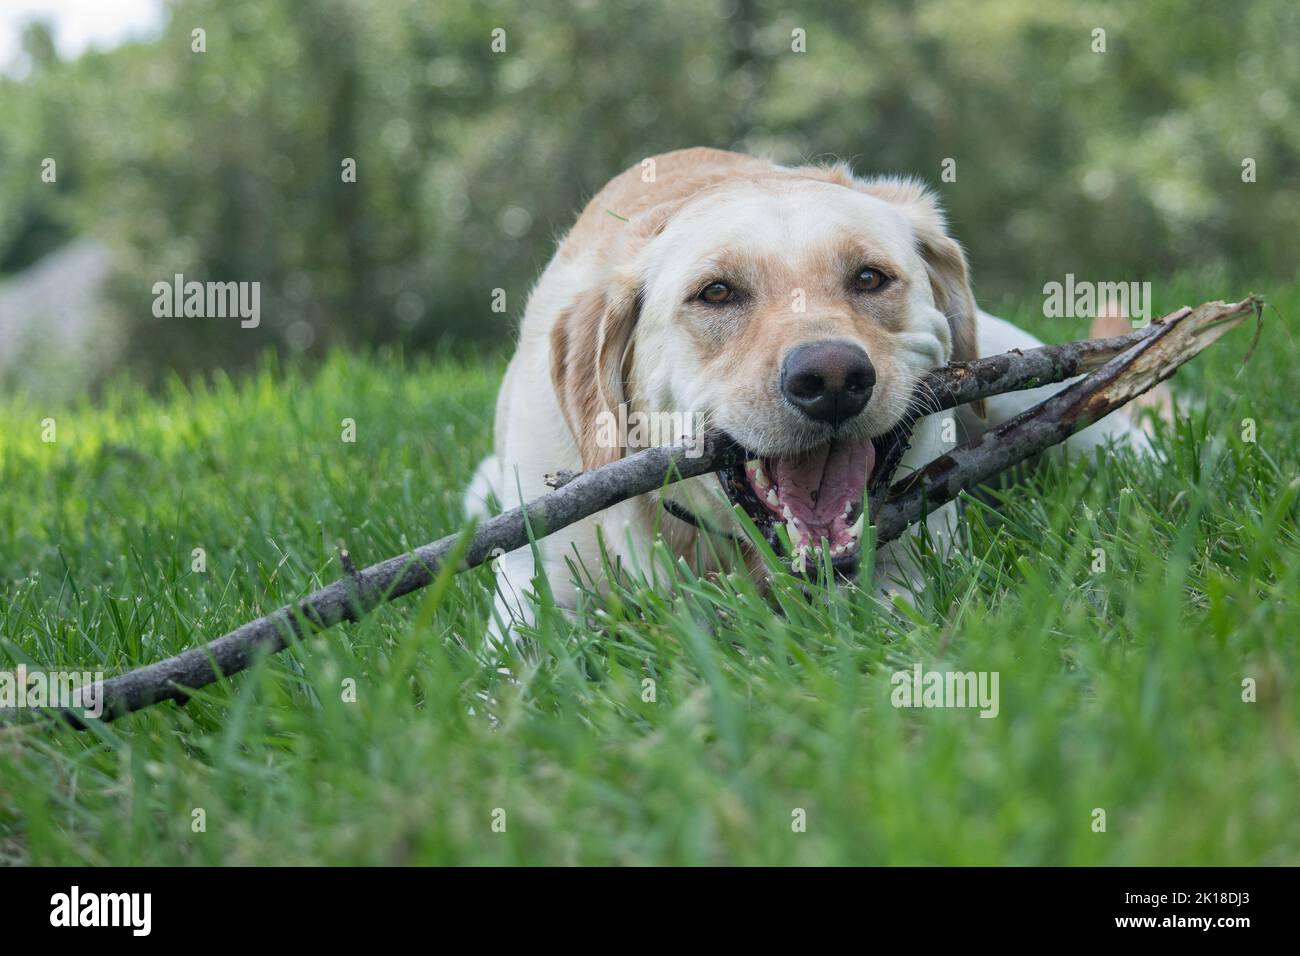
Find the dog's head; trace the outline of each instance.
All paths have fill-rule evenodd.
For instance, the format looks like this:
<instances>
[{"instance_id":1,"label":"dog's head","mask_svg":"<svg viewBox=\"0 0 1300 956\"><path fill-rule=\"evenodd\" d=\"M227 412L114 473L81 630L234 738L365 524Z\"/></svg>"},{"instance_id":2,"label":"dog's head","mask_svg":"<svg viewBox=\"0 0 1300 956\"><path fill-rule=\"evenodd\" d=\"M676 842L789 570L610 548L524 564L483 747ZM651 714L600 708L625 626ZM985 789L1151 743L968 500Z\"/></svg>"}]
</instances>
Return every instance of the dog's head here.
<instances>
[{"instance_id":1,"label":"dog's head","mask_svg":"<svg viewBox=\"0 0 1300 956\"><path fill-rule=\"evenodd\" d=\"M583 296L556 326L551 341L555 384L588 468L619 457L625 450L597 440L597 417L616 413L621 404L644 414L689 415L695 423L725 432L748 451L745 470L723 475L723 487L775 541L778 525L787 530L795 568L825 538L836 566L844 570L856 563L862 525L860 504L885 440L907 412L917 381L926 370L975 357L975 307L962 248L947 234L943 212L924 185L901 179L860 180L838 165L730 177L646 211L625 224L603 283ZM711 520L726 525L727 501L711 503Z\"/></svg>"}]
</instances>

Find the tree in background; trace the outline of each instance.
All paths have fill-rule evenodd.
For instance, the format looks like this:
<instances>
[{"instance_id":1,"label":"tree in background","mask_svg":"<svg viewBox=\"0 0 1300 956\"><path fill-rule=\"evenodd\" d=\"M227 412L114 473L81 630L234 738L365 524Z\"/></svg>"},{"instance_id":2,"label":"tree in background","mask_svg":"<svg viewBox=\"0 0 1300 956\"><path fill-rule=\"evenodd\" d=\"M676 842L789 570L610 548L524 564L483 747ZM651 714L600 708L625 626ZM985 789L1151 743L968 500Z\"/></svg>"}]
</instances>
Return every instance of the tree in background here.
<instances>
[{"instance_id":1,"label":"tree in background","mask_svg":"<svg viewBox=\"0 0 1300 956\"><path fill-rule=\"evenodd\" d=\"M850 158L859 172L912 172L938 187L973 261L978 291L985 302L1033 293L1067 273L1106 279L1150 279L1180 268L1222 269L1247 276L1294 275L1295 247L1268 238L1291 235L1300 212L1300 124L1295 119L1300 8L1287 0L1243 4L1088 2L1061 7L1022 0L973 5L957 0L880 0L864 6L816 1L797 8L767 0L469 3L458 0L174 0L162 37L62 64L30 33L36 68L24 81L0 80L0 269L12 272L73 232L97 235L114 254L111 312L124 330L122 362L148 373L239 367L268 346L313 352L338 344L400 341L422 349L444 340L502 339L562 229L609 176L657 151L703 144L765 153L781 161ZM193 278L262 282L262 327L153 318L151 286L178 273ZM42 156L59 154L59 189L42 190L36 172ZM205 30L207 53L192 52L193 29ZM1258 183L1241 180L1245 161L1254 160ZM356 160L356 183L342 180L346 159ZM493 312L494 290L504 290L507 312Z\"/></svg>"}]
</instances>

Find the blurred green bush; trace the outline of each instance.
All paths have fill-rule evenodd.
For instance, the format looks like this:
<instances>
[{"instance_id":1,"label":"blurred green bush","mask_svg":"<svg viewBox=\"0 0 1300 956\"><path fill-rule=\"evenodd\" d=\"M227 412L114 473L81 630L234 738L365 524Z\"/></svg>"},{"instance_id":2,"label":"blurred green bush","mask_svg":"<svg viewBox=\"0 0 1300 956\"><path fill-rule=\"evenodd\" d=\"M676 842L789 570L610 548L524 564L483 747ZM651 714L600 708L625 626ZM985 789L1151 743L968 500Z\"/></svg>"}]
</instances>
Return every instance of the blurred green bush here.
<instances>
[{"instance_id":1,"label":"blurred green bush","mask_svg":"<svg viewBox=\"0 0 1300 956\"><path fill-rule=\"evenodd\" d=\"M96 235L114 257L108 309L123 330L121 362L147 374L244 366L264 347L316 351L339 343L401 341L420 349L448 340L504 342L533 281L578 207L613 174L652 153L696 144L759 152L783 160L850 158L859 172L914 172L939 187L973 263L978 294L990 305L1065 274L1144 280L1190 266L1253 276L1296 274L1295 224L1300 218L1300 130L1294 97L1300 85L1300 6L1289 0L1226 4L1163 1L1046 4L1031 0L878 0L869 4L728 0L468 2L464 0L173 0L160 38L59 63L40 27L28 29L29 76L0 80L0 273L14 272L74 234ZM262 282L262 327L243 331L236 322L154 319L151 287L179 272L188 278ZM58 159L57 187L39 181L44 156ZM206 30L207 53L190 51L194 28ZM342 182L343 159L356 159L357 183ZM492 312L493 289L506 290L507 314ZM956 160L956 182L939 182L944 159ZM1246 158L1256 161L1258 182L1241 181ZM805 31L806 53L791 51L795 30ZM505 30L505 52L491 49L497 28ZM1105 30L1106 52L1094 52L1096 29Z\"/></svg>"}]
</instances>

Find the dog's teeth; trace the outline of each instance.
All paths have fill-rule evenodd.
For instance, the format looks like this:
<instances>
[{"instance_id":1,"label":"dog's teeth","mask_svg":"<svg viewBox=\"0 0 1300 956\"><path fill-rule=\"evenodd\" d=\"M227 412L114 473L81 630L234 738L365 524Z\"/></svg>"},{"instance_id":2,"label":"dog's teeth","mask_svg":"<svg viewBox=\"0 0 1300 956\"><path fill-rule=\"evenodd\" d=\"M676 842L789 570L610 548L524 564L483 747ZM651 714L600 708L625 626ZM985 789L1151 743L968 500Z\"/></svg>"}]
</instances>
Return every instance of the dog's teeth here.
<instances>
[{"instance_id":1,"label":"dog's teeth","mask_svg":"<svg viewBox=\"0 0 1300 956\"><path fill-rule=\"evenodd\" d=\"M796 520L793 515L789 505L785 505L782 510L782 517L788 521L792 521Z\"/></svg>"},{"instance_id":2,"label":"dog's teeth","mask_svg":"<svg viewBox=\"0 0 1300 956\"><path fill-rule=\"evenodd\" d=\"M864 523L865 513L860 515L856 521L849 530L850 536L855 540L859 539L864 527Z\"/></svg>"},{"instance_id":3,"label":"dog's teeth","mask_svg":"<svg viewBox=\"0 0 1300 956\"><path fill-rule=\"evenodd\" d=\"M786 523L786 528L791 542L793 546L804 547L804 540L805 536L798 526L798 520L794 518L790 518Z\"/></svg>"},{"instance_id":4,"label":"dog's teeth","mask_svg":"<svg viewBox=\"0 0 1300 956\"><path fill-rule=\"evenodd\" d=\"M769 488L766 496L766 500L768 504L774 507L778 507L780 504L775 488Z\"/></svg>"}]
</instances>

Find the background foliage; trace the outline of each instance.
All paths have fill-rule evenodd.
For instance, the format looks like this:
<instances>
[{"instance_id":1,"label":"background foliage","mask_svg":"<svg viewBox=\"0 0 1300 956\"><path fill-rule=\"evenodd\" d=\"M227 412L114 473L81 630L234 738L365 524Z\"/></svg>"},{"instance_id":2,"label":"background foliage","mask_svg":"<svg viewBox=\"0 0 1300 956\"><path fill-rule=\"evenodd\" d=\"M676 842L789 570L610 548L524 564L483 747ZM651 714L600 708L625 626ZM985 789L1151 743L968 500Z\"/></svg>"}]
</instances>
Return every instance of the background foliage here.
<instances>
[{"instance_id":1,"label":"background foliage","mask_svg":"<svg viewBox=\"0 0 1300 956\"><path fill-rule=\"evenodd\" d=\"M1300 217L1300 131L1293 98L1300 85L1300 7L1288 0L1232 4L933 0L789 5L767 0L440 3L389 0L174 0L160 38L60 63L40 26L25 37L32 69L25 79L0 79L0 275L19 269L74 235L93 234L111 251L111 328L95 356L102 372L120 362L155 381L163 371L242 367L267 346L320 353L331 345L401 340L418 349L447 339L503 342L533 280L577 209L608 177L651 153L708 144L760 152L786 162L831 155L852 159L861 172L916 172L941 187L959 235L970 249L980 298L992 306L1064 275L1130 281L1158 277L1176 267L1294 276L1294 224ZM245 332L227 322L153 319L151 285L178 272L189 278L262 281L263 327ZM59 162L58 186L40 184L39 163L47 155ZM208 53L191 53L190 30L206 29ZM342 158L358 160L358 183L341 182ZM957 160L957 182L938 184L943 159ZM506 289L509 315L490 311L494 288ZM1240 181L1244 157L1258 161L1258 183ZM507 52L490 51L491 30L507 30ZM806 30L807 53L790 52L793 29ZM1092 30L1106 29L1107 52L1092 52Z\"/></svg>"}]
</instances>

